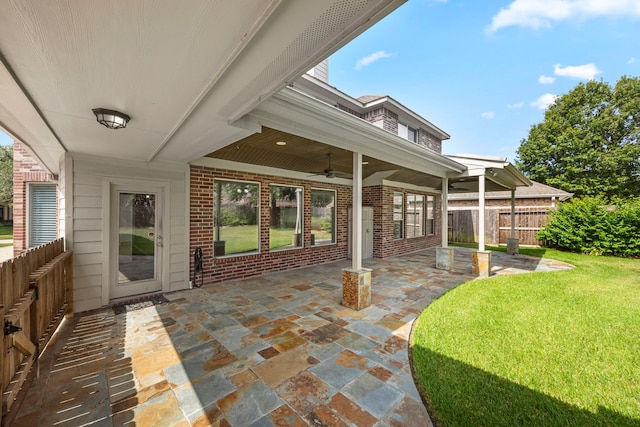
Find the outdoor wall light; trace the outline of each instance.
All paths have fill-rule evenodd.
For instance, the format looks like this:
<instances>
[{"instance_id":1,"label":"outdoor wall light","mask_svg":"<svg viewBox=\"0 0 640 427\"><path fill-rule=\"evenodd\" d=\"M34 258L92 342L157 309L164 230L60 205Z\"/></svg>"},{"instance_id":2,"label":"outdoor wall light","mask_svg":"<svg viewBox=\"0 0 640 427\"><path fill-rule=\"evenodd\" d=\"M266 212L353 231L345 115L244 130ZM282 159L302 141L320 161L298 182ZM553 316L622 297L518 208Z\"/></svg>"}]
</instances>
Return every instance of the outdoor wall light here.
<instances>
[{"instance_id":1,"label":"outdoor wall light","mask_svg":"<svg viewBox=\"0 0 640 427\"><path fill-rule=\"evenodd\" d=\"M123 113L113 110L101 108L97 108L92 110L96 117L97 121L106 127L110 129L116 129L125 128L130 118L129 116Z\"/></svg>"},{"instance_id":2,"label":"outdoor wall light","mask_svg":"<svg viewBox=\"0 0 640 427\"><path fill-rule=\"evenodd\" d=\"M493 169L489 169L488 172L492 177L496 177L497 175L497 171L496 173Z\"/></svg>"}]
</instances>

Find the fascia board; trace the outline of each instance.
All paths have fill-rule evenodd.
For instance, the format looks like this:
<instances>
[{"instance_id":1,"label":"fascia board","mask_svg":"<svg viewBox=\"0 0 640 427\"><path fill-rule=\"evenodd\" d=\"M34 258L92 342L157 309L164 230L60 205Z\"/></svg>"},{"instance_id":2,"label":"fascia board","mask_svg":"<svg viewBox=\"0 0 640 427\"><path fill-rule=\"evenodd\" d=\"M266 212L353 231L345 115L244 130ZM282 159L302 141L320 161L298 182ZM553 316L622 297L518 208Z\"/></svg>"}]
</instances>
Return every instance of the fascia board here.
<instances>
[{"instance_id":1,"label":"fascia board","mask_svg":"<svg viewBox=\"0 0 640 427\"><path fill-rule=\"evenodd\" d=\"M450 135L413 111L389 96L384 95L368 103L363 103L358 100L334 87L307 75L303 75L300 87L311 92L320 90L325 93L322 95L328 98L328 94L334 97L336 101L342 101L347 106L358 112L363 113L384 105L388 104L392 106L395 113L401 116L410 116L416 123L420 123L422 127L430 130L443 139L450 139Z\"/></svg>"},{"instance_id":2,"label":"fascia board","mask_svg":"<svg viewBox=\"0 0 640 427\"><path fill-rule=\"evenodd\" d=\"M366 13L346 25L332 37L323 39L323 44L317 47L314 53L296 66L288 71L287 75L271 84L264 87L260 92L255 94L246 102L227 115L230 123L239 119L244 115L253 110L264 100L268 99L282 87L283 82L293 82L314 66L334 53L406 2L408 0L374 0L372 1L363 1L363 8L367 9Z\"/></svg>"},{"instance_id":3,"label":"fascia board","mask_svg":"<svg viewBox=\"0 0 640 427\"><path fill-rule=\"evenodd\" d=\"M296 80L293 86L303 92L309 92L311 95L313 92L320 93L324 97L342 101L350 107L363 114L365 110L362 103L356 99L335 87L305 73L300 79Z\"/></svg>"},{"instance_id":4,"label":"fascia board","mask_svg":"<svg viewBox=\"0 0 640 427\"><path fill-rule=\"evenodd\" d=\"M405 183L389 180L383 180L382 185L391 187L400 188L407 190L410 190L424 192L428 192L438 194L442 194L442 190L430 187L419 186L412 184Z\"/></svg>"},{"instance_id":5,"label":"fascia board","mask_svg":"<svg viewBox=\"0 0 640 427\"><path fill-rule=\"evenodd\" d=\"M554 197L559 198L567 198L566 195L550 194L534 194L518 195L516 192L515 199L527 199L546 198L550 198ZM472 200L477 200L477 193L474 192L472 196L464 197L464 193L449 193L448 199L457 201ZM510 199L510 195L506 194L501 195L485 195L485 199ZM505 190L504 193L506 193L510 190Z\"/></svg>"},{"instance_id":6,"label":"fascia board","mask_svg":"<svg viewBox=\"0 0 640 427\"><path fill-rule=\"evenodd\" d=\"M451 159L425 149L388 132L370 123L292 89L285 88L255 109L249 116L264 126L272 127L287 132L299 135L338 147L344 148L411 169L443 177L450 173L463 173L465 166Z\"/></svg>"},{"instance_id":7,"label":"fascia board","mask_svg":"<svg viewBox=\"0 0 640 427\"><path fill-rule=\"evenodd\" d=\"M514 166L510 163L508 163L505 167L504 169L508 172L510 173L513 178L521 183L521 185L515 184L518 186L532 186L533 184L534 183L525 176Z\"/></svg>"},{"instance_id":8,"label":"fascia board","mask_svg":"<svg viewBox=\"0 0 640 427\"><path fill-rule=\"evenodd\" d=\"M41 113L33 103L31 98L24 89L5 62L4 58L0 55L0 126L13 138L24 144L32 157L47 171L54 174L59 173L59 163L66 150L43 117Z\"/></svg>"}]
</instances>

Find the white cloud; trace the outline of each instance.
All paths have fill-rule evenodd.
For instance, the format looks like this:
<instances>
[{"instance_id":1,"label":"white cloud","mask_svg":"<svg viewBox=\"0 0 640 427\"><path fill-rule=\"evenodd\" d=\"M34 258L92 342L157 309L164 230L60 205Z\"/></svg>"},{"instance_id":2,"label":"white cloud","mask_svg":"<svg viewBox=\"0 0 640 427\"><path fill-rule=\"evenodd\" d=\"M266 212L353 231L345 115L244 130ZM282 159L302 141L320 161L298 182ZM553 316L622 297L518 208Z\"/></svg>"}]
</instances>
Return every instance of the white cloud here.
<instances>
[{"instance_id":1,"label":"white cloud","mask_svg":"<svg viewBox=\"0 0 640 427\"><path fill-rule=\"evenodd\" d=\"M510 109L518 109L523 107L524 106L524 102L517 102L519 103L511 104L507 104L507 108Z\"/></svg>"},{"instance_id":2,"label":"white cloud","mask_svg":"<svg viewBox=\"0 0 640 427\"><path fill-rule=\"evenodd\" d=\"M553 84L555 81L555 77L554 77L542 75L538 78L538 82L542 84Z\"/></svg>"},{"instance_id":3,"label":"white cloud","mask_svg":"<svg viewBox=\"0 0 640 427\"><path fill-rule=\"evenodd\" d=\"M632 64L640 62L640 59L634 57L630 58L627 62L628 64Z\"/></svg>"},{"instance_id":4,"label":"white cloud","mask_svg":"<svg viewBox=\"0 0 640 427\"><path fill-rule=\"evenodd\" d=\"M564 67L560 64L554 65L554 74L558 76L568 77L577 79L592 80L596 77L595 76L602 73L602 71L598 69L596 65L592 63L576 66L568 66Z\"/></svg>"},{"instance_id":5,"label":"white cloud","mask_svg":"<svg viewBox=\"0 0 640 427\"><path fill-rule=\"evenodd\" d=\"M603 16L607 17L620 16L633 16L640 17L640 3L636 0L515 0L505 8L501 9L492 19L491 25L488 27L488 31L493 32L505 27L518 26L535 29L551 27L552 23L573 19L589 19Z\"/></svg>"},{"instance_id":6,"label":"white cloud","mask_svg":"<svg viewBox=\"0 0 640 427\"><path fill-rule=\"evenodd\" d=\"M481 115L482 118L485 119L493 119L495 116L495 112L491 111L487 112L483 112Z\"/></svg>"},{"instance_id":7,"label":"white cloud","mask_svg":"<svg viewBox=\"0 0 640 427\"><path fill-rule=\"evenodd\" d=\"M546 93L538 98L538 99L530 104L532 106L539 109L547 109L550 105L554 103L557 98L557 95Z\"/></svg>"},{"instance_id":8,"label":"white cloud","mask_svg":"<svg viewBox=\"0 0 640 427\"><path fill-rule=\"evenodd\" d=\"M376 52L357 61L355 68L356 70L360 70L365 67L381 59L393 56L393 55L382 50Z\"/></svg>"}]
</instances>

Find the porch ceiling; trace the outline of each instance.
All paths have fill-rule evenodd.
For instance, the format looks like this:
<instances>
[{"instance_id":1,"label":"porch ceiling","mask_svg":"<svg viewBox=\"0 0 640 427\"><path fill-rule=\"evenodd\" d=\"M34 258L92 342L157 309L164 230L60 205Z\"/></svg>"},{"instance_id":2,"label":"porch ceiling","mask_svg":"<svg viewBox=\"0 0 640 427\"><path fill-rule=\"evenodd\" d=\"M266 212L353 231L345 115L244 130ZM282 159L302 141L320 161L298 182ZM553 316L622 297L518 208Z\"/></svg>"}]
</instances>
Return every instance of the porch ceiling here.
<instances>
[{"instance_id":1,"label":"porch ceiling","mask_svg":"<svg viewBox=\"0 0 640 427\"><path fill-rule=\"evenodd\" d=\"M262 132L251 135L240 140L235 143L207 155L207 157L306 173L310 176L319 175L328 167L329 162L328 153L332 154L331 163L332 168L350 178L352 170L352 151L325 144L314 140L266 127L262 127ZM437 189L441 187L441 178L409 169L369 156L363 155L363 180L379 172L390 172L384 175L386 180L419 186ZM287 145L278 145L277 142L285 142Z\"/></svg>"},{"instance_id":2,"label":"porch ceiling","mask_svg":"<svg viewBox=\"0 0 640 427\"><path fill-rule=\"evenodd\" d=\"M189 2L108 0L98 2L81 0L24 0L17 2L5 2L0 13L0 126L9 134L26 144L47 169L56 173L61 154L66 151L146 161L157 159L185 162L195 159L248 135L249 131L230 125L286 84L312 67L396 8L406 0L348 0L298 1L266 0L194 0ZM125 130L111 131L97 124L91 110L98 107L116 109L131 116L131 121Z\"/></svg>"}]
</instances>

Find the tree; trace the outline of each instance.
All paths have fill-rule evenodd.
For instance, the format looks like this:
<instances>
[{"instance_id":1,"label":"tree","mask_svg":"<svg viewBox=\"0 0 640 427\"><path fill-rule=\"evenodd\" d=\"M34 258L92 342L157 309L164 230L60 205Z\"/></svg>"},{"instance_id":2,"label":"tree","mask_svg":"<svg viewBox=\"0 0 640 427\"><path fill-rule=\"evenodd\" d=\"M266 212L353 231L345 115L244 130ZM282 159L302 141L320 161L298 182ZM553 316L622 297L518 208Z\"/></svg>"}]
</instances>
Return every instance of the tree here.
<instances>
[{"instance_id":1,"label":"tree","mask_svg":"<svg viewBox=\"0 0 640 427\"><path fill-rule=\"evenodd\" d=\"M558 98L547 110L543 122L532 126L527 139L522 140L517 152L516 164L529 178L573 193L577 196L588 195L597 195L625 197L640 194L640 78L623 76L613 87L603 81L591 81L579 84L568 93Z\"/></svg>"},{"instance_id":2,"label":"tree","mask_svg":"<svg viewBox=\"0 0 640 427\"><path fill-rule=\"evenodd\" d=\"M4 146L0 145L0 202L5 203L11 203L13 199L13 146Z\"/></svg>"}]
</instances>

